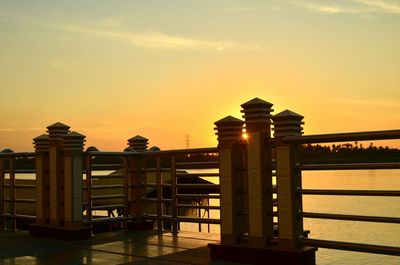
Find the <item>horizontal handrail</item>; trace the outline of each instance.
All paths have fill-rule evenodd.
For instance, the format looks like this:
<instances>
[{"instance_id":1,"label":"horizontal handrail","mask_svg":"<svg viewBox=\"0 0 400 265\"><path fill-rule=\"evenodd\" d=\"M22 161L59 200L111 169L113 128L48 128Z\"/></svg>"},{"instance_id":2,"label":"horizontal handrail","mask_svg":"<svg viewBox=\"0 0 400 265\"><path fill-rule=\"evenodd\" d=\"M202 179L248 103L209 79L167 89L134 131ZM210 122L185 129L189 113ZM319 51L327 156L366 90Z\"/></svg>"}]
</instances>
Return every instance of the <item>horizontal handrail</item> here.
<instances>
[{"instance_id":1,"label":"horizontal handrail","mask_svg":"<svg viewBox=\"0 0 400 265\"><path fill-rule=\"evenodd\" d=\"M333 195L354 196L400 196L400 191L394 190L344 190L322 189L302 189L301 192L304 195Z\"/></svg>"},{"instance_id":2,"label":"horizontal handrail","mask_svg":"<svg viewBox=\"0 0 400 265\"><path fill-rule=\"evenodd\" d=\"M0 158L15 157L35 157L35 152L14 152L4 153L0 152Z\"/></svg>"},{"instance_id":3,"label":"horizontal handrail","mask_svg":"<svg viewBox=\"0 0 400 265\"><path fill-rule=\"evenodd\" d=\"M92 196L91 199L94 200L112 199L118 199L125 198L125 196L121 194L114 194L110 195L100 195Z\"/></svg>"},{"instance_id":4,"label":"horizontal handrail","mask_svg":"<svg viewBox=\"0 0 400 265\"><path fill-rule=\"evenodd\" d=\"M301 238L299 242L303 245L317 247L328 248L333 249L353 251L371 253L380 254L393 255L400 256L400 247L384 246L380 245L366 244L346 242L335 241L315 239L309 238Z\"/></svg>"},{"instance_id":5,"label":"horizontal handrail","mask_svg":"<svg viewBox=\"0 0 400 265\"><path fill-rule=\"evenodd\" d=\"M106 205L92 206L92 210L107 210L120 209L125 207L124 205L120 204L114 204L112 205Z\"/></svg>"},{"instance_id":6,"label":"horizontal handrail","mask_svg":"<svg viewBox=\"0 0 400 265\"><path fill-rule=\"evenodd\" d=\"M307 171L316 170L351 170L372 169L400 169L400 163L396 162L392 162L390 163L384 162L386 163L357 163L335 164L303 164L298 166L302 170L309 170Z\"/></svg>"},{"instance_id":7,"label":"horizontal handrail","mask_svg":"<svg viewBox=\"0 0 400 265\"><path fill-rule=\"evenodd\" d=\"M391 217L371 216L351 215L341 214L319 213L304 212L300 213L300 215L305 218L310 218L327 219L338 220L353 221L374 222L387 223L400 224L400 218L398 217Z\"/></svg>"},{"instance_id":8,"label":"horizontal handrail","mask_svg":"<svg viewBox=\"0 0 400 265\"><path fill-rule=\"evenodd\" d=\"M204 205L185 204L177 204L177 207L182 208L186 208L201 209L218 210L220 209L220 206Z\"/></svg>"},{"instance_id":9,"label":"horizontal handrail","mask_svg":"<svg viewBox=\"0 0 400 265\"><path fill-rule=\"evenodd\" d=\"M355 132L346 133L324 134L311 135L301 136L287 136L283 138L283 142L288 143L295 143L299 144L312 143L317 143L340 142L352 141L375 140L383 140L396 139L400 139L400 130L384 130L382 131Z\"/></svg>"}]
</instances>

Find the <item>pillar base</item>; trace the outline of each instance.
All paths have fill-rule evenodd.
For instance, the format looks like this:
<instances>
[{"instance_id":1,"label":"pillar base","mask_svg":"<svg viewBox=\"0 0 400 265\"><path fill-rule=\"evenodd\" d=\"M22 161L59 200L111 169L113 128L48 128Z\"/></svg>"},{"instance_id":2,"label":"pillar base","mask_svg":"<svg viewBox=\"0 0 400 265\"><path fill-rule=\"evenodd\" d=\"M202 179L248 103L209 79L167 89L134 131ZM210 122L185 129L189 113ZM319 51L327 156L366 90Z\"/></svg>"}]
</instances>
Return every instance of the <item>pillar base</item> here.
<instances>
[{"instance_id":1,"label":"pillar base","mask_svg":"<svg viewBox=\"0 0 400 265\"><path fill-rule=\"evenodd\" d=\"M86 227L86 226L70 228L46 225L31 224L29 228L29 235L33 236L46 237L55 239L68 240L77 240L86 239L91 237L91 231L90 227Z\"/></svg>"},{"instance_id":2,"label":"pillar base","mask_svg":"<svg viewBox=\"0 0 400 265\"><path fill-rule=\"evenodd\" d=\"M214 244L209 244L211 259L245 263L248 264L281 265L283 264L288 265L316 265L315 254L318 248L310 247L304 247L298 250L290 250L282 249L276 246L274 246L263 248L252 248L245 246L238 246Z\"/></svg>"},{"instance_id":3,"label":"pillar base","mask_svg":"<svg viewBox=\"0 0 400 265\"><path fill-rule=\"evenodd\" d=\"M154 228L154 221L152 220L145 220L141 221L129 221L127 226L128 230L135 231L142 231L153 230Z\"/></svg>"}]
</instances>

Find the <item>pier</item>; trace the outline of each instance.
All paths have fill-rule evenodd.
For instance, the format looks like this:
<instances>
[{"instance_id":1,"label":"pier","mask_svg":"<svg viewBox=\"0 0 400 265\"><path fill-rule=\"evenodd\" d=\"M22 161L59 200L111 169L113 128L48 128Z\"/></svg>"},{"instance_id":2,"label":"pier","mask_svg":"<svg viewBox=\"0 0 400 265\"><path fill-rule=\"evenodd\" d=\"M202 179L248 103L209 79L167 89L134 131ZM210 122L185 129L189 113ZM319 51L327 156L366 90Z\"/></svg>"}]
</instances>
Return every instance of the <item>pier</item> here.
<instances>
[{"instance_id":1,"label":"pier","mask_svg":"<svg viewBox=\"0 0 400 265\"><path fill-rule=\"evenodd\" d=\"M148 139L139 135L130 138L124 151L106 152L93 147L84 148L85 136L60 123L49 125L45 133L33 139L35 152L14 152L8 149L0 153L0 238L0 259L7 260L25 259L32 264L47 264L55 261L70 262L65 264L99 263L146 264L223 264L241 263L254 264L316 264L315 257L318 248L325 248L400 256L400 247L338 241L313 238L313 231L304 230L303 219L307 218L400 224L400 217L390 217L307 212L303 211L303 197L311 195L338 196L381 196L400 197L400 190L306 189L302 187L302 172L332 170L400 169L400 162L371 163L305 164L301 161L299 147L303 144L400 139L400 130L303 135L304 117L288 109L274 115L271 103L255 98L241 105L243 119L227 116L215 122L218 146L194 149L164 150L148 146ZM198 232L185 232L180 229L183 223L193 223ZM220 234L208 233L212 225L219 225ZM31 168L25 168L20 165L22 160L34 162ZM26 174L32 174L36 177L31 180L22 177ZM29 250L34 245L38 250Z\"/></svg>"}]
</instances>

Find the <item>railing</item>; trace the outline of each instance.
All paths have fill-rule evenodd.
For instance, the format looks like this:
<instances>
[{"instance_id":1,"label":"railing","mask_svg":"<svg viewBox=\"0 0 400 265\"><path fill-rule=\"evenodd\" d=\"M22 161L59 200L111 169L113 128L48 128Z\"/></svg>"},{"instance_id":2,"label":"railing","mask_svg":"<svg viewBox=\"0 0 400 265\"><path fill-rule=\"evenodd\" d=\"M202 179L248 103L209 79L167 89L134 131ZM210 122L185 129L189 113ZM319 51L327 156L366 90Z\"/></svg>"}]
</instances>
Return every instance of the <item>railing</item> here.
<instances>
[{"instance_id":1,"label":"railing","mask_svg":"<svg viewBox=\"0 0 400 265\"><path fill-rule=\"evenodd\" d=\"M295 145L311 143L344 142L366 140L400 139L400 130L394 130L390 131L381 131L354 133L331 134L319 135L297 136L287 136L282 139L284 143L290 145ZM380 254L396 255L400 255L400 247L387 246L338 241L307 238L300 236L299 242L303 245L334 249L347 250ZM298 187L298 199L302 201L302 196L313 195L340 196L383 196L400 197L400 191L396 190L349 190L327 189L305 189ZM345 164L298 164L296 169L301 171L314 170L322 171L325 170L347 170L380 169L400 169L400 163L347 163ZM396 224L400 224L400 218L396 217L369 216L326 213L305 212L300 211L297 217L304 218L312 218L336 220L340 220L364 222L372 222Z\"/></svg>"},{"instance_id":2,"label":"railing","mask_svg":"<svg viewBox=\"0 0 400 265\"><path fill-rule=\"evenodd\" d=\"M35 158L35 153L31 153L25 152L21 153L7 152L2 152L0 155L0 230L8 229L14 231L17 229L17 219L30 220L35 220L36 216L35 215L36 210L35 205L36 202L35 197L35 191L36 187L34 179L24 179L19 177L28 174L35 174L35 169L17 169L17 163L19 159Z\"/></svg>"},{"instance_id":3,"label":"railing","mask_svg":"<svg viewBox=\"0 0 400 265\"><path fill-rule=\"evenodd\" d=\"M200 232L204 223L208 225L221 223L218 218L210 218L210 211L219 210L219 203L209 204L210 200L219 199L219 185L205 180L211 177L218 178L218 148L202 148L195 149L137 152L109 152L91 151L86 153L85 205L85 221L90 224L120 221L126 229L126 221L135 221L147 219L155 220L158 232L169 228L174 234L179 231L180 223L198 223ZM196 215L187 215L189 210L196 211ZM98 174L103 171L108 171L107 174ZM110 163L106 161L117 161L117 163ZM96 160L102 160L102 163L97 163Z\"/></svg>"}]
</instances>

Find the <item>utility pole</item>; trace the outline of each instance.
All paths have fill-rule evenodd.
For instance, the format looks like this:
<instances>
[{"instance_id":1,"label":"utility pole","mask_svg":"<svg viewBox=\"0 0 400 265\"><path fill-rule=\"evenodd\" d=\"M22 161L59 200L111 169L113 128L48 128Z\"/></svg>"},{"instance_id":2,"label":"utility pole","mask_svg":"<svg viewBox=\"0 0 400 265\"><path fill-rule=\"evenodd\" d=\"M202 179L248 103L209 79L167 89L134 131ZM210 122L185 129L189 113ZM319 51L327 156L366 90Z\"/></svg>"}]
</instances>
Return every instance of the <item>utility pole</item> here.
<instances>
[{"instance_id":1,"label":"utility pole","mask_svg":"<svg viewBox=\"0 0 400 265\"><path fill-rule=\"evenodd\" d=\"M185 134L186 148L187 149L189 149L190 145L190 134Z\"/></svg>"}]
</instances>

